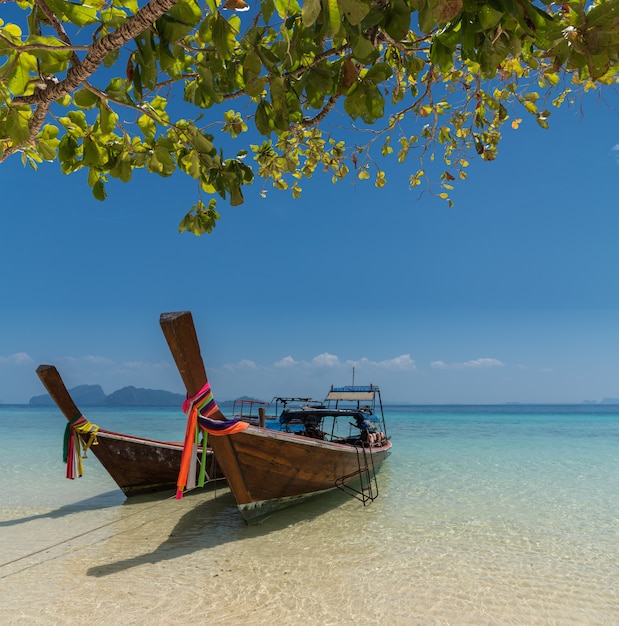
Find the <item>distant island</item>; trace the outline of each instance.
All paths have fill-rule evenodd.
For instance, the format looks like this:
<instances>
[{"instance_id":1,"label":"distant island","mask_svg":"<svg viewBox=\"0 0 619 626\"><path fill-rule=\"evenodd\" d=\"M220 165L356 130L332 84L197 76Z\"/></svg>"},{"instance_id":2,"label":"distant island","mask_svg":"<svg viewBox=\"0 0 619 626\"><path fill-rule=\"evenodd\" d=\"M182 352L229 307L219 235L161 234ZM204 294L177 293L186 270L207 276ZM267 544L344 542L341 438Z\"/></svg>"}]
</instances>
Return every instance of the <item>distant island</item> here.
<instances>
[{"instance_id":1,"label":"distant island","mask_svg":"<svg viewBox=\"0 0 619 626\"><path fill-rule=\"evenodd\" d=\"M176 407L180 408L185 399L185 395L162 390L145 389L128 386L106 395L100 385L80 385L68 390L77 407ZM56 405L48 393L31 397L29 401L29 406L44 407L51 407ZM234 401L225 401L217 403L222 407L233 405ZM244 396L245 399L250 399Z\"/></svg>"},{"instance_id":2,"label":"distant island","mask_svg":"<svg viewBox=\"0 0 619 626\"><path fill-rule=\"evenodd\" d=\"M99 407L108 406L124 407L133 406L156 407L180 407L185 399L184 395L161 390L144 389L131 386L125 387L110 394L106 395L100 385L79 385L68 391L78 407L95 406ZM31 397L29 406L55 406L54 400L47 394Z\"/></svg>"},{"instance_id":3,"label":"distant island","mask_svg":"<svg viewBox=\"0 0 619 626\"><path fill-rule=\"evenodd\" d=\"M185 399L184 395L167 391L139 388L128 386L107 395L100 385L80 385L68 390L77 407L181 407ZM48 394L31 397L28 404L35 407L52 407L56 405ZM619 405L619 398L608 397L601 400L583 400L580 405ZM237 400L248 400L257 401L254 397L242 396L235 401L231 400L219 401L218 405L223 408L232 408ZM520 406L521 402L505 402L504 406ZM394 402L386 405L404 405L415 404L406 402L402 403Z\"/></svg>"}]
</instances>

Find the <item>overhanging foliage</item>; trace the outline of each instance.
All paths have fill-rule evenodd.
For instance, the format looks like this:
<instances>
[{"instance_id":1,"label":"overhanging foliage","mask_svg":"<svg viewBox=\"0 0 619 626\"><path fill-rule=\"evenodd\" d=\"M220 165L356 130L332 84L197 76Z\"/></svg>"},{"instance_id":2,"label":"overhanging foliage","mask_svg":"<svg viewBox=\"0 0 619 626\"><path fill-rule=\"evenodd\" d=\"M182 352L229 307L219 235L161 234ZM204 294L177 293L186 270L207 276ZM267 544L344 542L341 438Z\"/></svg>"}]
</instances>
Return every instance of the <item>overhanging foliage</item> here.
<instances>
[{"instance_id":1,"label":"overhanging foliage","mask_svg":"<svg viewBox=\"0 0 619 626\"><path fill-rule=\"evenodd\" d=\"M17 152L34 168L39 162L58 160L65 175L86 167L94 196L103 201L110 176L128 182L137 167L167 177L179 169L197 181L199 199L179 227L197 234L211 231L217 221L216 195L235 205L243 202L242 186L253 183L256 174L298 198L302 179L326 169L335 181L353 175L382 187L388 181L377 154L410 163L409 185L418 186L426 179L426 160L443 161L437 193L448 201L454 180L465 178L471 153L489 161L496 157L503 123L519 124L518 114L532 114L542 127L547 127L551 108L585 92L616 85L619 44L619 0L557 4L514 0L353 0L264 0L252 7L240 0L156 0L139 7L137 0L89 0L81 3L62 0L1 0L0 29L0 163ZM232 158L225 156L211 129L218 128L243 145ZM336 112L347 117L355 128L371 129L371 135L336 130L326 123ZM255 143L246 139L252 126L264 139Z\"/></svg>"}]
</instances>

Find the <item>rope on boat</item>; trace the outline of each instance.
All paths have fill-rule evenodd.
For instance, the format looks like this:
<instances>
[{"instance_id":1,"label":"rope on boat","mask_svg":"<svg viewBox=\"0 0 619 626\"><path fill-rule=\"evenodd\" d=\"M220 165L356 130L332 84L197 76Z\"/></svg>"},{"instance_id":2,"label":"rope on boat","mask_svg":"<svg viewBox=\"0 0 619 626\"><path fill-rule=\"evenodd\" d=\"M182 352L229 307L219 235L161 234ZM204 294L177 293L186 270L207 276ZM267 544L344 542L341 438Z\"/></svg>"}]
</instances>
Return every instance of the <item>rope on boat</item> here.
<instances>
[{"instance_id":1,"label":"rope on boat","mask_svg":"<svg viewBox=\"0 0 619 626\"><path fill-rule=\"evenodd\" d=\"M194 396L185 400L183 404L183 410L187 417L187 423L177 484L176 499L182 499L184 489L195 487L195 468L197 461L197 443L200 430L204 431L205 436L209 433L216 436L232 434L247 429L249 424L239 419L228 420L222 419L211 419L213 415L220 413L219 407L214 399L210 385L207 381L200 391ZM203 449L206 449L206 441Z\"/></svg>"},{"instance_id":2,"label":"rope on boat","mask_svg":"<svg viewBox=\"0 0 619 626\"><path fill-rule=\"evenodd\" d=\"M98 445L96 438L99 427L91 423L81 414L80 414L67 423L64 435L63 460L67 464L66 473L66 478L73 480L77 474L80 478L83 474L82 458L86 458L86 451L93 445ZM84 438L89 435L88 440Z\"/></svg>"},{"instance_id":3,"label":"rope on boat","mask_svg":"<svg viewBox=\"0 0 619 626\"><path fill-rule=\"evenodd\" d=\"M372 503L378 496L378 486L374 464L374 458L372 453L369 453L367 448L362 443L359 445L354 445L357 455L357 461L358 469L351 473L336 479L335 485L339 489L361 501L366 506ZM358 477L360 481L360 490L348 484ZM370 461L368 464L368 456Z\"/></svg>"}]
</instances>

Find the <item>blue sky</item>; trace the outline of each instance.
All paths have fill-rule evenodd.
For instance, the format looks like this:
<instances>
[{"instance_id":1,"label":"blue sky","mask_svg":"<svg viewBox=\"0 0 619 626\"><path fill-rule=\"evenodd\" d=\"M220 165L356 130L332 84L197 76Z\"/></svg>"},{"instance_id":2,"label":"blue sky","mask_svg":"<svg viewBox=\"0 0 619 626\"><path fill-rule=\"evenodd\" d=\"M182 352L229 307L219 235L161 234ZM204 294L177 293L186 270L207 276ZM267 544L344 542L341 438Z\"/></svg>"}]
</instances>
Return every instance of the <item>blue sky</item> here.
<instances>
[{"instance_id":1,"label":"blue sky","mask_svg":"<svg viewBox=\"0 0 619 626\"><path fill-rule=\"evenodd\" d=\"M349 384L355 367L355 382L380 384L384 401L422 403L581 402L619 396L619 217L617 195L619 168L618 97L607 93L608 105L590 97L583 110L553 111L550 130L544 131L527 115L517 132L507 127L498 160L489 163L473 160L467 181L456 186L453 209L443 201L408 189L405 170L389 166L387 188L377 191L372 182L331 184L329 176L304 181L301 201L271 189L263 200L256 189L246 191L246 203L238 208L219 202L221 221L212 234L198 238L177 232L177 224L196 198L196 184L182 175L167 179L138 174L130 184L111 184L104 204L93 199L82 173L63 177L55 164L32 173L16 156L0 166L2 196L0 244L0 403L24 403L45 391L34 372L39 363L55 363L68 386L100 383L107 394L125 385L183 391L158 324L161 311L192 310L210 379L220 401L246 394L267 400L276 395L324 396L330 384Z\"/></svg>"}]
</instances>

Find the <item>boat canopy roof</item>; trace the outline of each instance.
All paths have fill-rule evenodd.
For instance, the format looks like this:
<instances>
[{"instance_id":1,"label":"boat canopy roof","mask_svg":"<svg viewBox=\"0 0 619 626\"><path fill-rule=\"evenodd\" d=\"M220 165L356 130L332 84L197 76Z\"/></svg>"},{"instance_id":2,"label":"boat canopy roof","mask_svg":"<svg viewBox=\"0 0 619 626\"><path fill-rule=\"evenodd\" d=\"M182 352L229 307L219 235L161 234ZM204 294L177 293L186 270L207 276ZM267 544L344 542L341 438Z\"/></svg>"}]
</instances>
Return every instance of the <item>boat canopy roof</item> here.
<instances>
[{"instance_id":1,"label":"boat canopy roof","mask_svg":"<svg viewBox=\"0 0 619 626\"><path fill-rule=\"evenodd\" d=\"M368 402L372 402L377 394L379 394L379 387L372 385L367 386L356 386L332 387L325 399L325 401L339 401Z\"/></svg>"}]
</instances>

